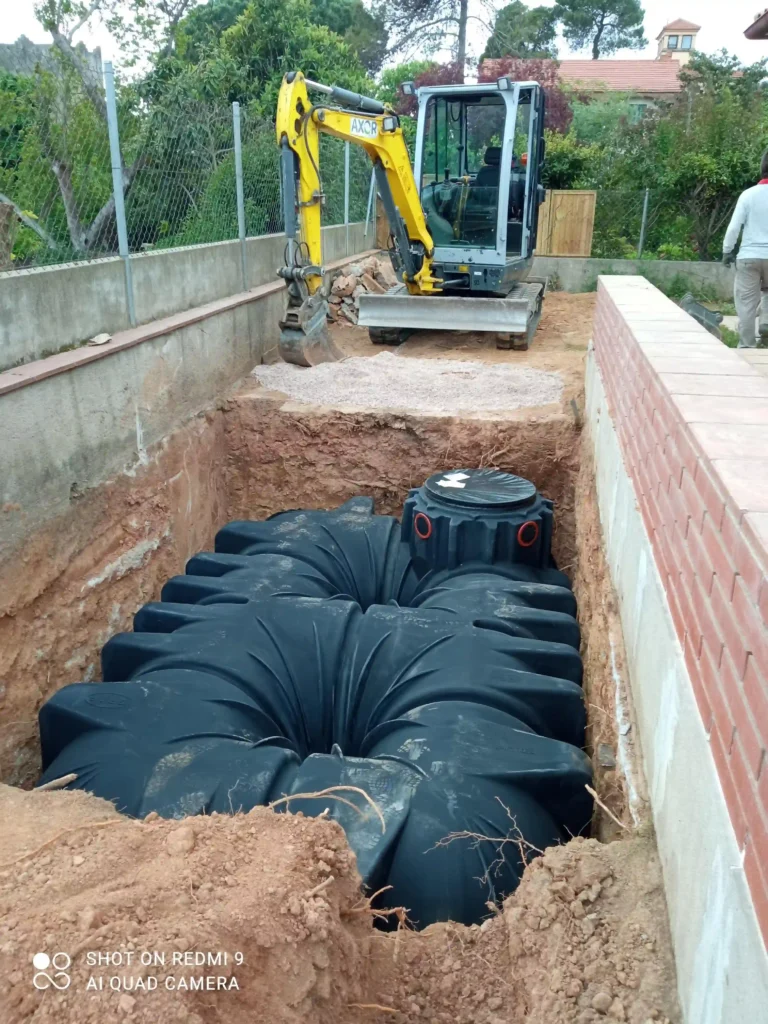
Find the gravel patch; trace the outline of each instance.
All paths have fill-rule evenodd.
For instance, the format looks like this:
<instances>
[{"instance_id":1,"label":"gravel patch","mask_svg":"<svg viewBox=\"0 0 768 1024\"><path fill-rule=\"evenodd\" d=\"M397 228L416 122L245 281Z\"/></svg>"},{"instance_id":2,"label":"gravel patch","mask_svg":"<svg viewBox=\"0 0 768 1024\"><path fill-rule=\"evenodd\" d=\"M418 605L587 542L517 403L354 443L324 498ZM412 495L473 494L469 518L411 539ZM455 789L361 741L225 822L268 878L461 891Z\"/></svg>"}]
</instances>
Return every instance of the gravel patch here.
<instances>
[{"instance_id":1,"label":"gravel patch","mask_svg":"<svg viewBox=\"0 0 768 1024\"><path fill-rule=\"evenodd\" d=\"M354 357L338 362L324 363L312 368L302 368L285 362L257 366L252 373L267 389L281 392L298 401L334 408L403 409L432 414L451 414L463 412L500 412L525 407L534 407L560 401L564 385L559 374L530 368L463 360L403 358L387 351L372 357Z\"/></svg>"}]
</instances>

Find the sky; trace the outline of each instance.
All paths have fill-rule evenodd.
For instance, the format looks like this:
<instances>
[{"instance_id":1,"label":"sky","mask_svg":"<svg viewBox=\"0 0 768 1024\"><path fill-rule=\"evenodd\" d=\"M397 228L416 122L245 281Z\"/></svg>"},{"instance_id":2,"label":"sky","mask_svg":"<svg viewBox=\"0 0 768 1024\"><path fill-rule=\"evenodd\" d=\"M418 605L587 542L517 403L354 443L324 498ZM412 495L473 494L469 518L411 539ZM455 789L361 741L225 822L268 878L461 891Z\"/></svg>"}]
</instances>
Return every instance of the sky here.
<instances>
[{"instance_id":1,"label":"sky","mask_svg":"<svg viewBox=\"0 0 768 1024\"><path fill-rule=\"evenodd\" d=\"M678 18L683 18L702 26L698 39L697 48L705 52L713 52L725 47L745 62L750 63L768 56L768 41L754 42L745 39L743 32L767 0L645 0L645 33L650 42L646 51L622 51L614 56L634 58L639 57L653 58L657 54L655 38L664 25ZM34 0L0 0L0 5L3 9L0 18L0 42L13 42L21 33L36 42L48 42L48 38L34 17ZM90 47L101 46L104 59L119 60L120 55L106 30L96 24L76 37ZM471 34L471 43L476 55L482 50L485 33L475 21ZM563 58L578 56L587 58L589 53L573 54L561 43L559 55ZM553 6L556 0L538 0L538 5ZM504 0L496 0L497 9L504 7ZM537 6L537 0L529 0L529 6Z\"/></svg>"}]
</instances>

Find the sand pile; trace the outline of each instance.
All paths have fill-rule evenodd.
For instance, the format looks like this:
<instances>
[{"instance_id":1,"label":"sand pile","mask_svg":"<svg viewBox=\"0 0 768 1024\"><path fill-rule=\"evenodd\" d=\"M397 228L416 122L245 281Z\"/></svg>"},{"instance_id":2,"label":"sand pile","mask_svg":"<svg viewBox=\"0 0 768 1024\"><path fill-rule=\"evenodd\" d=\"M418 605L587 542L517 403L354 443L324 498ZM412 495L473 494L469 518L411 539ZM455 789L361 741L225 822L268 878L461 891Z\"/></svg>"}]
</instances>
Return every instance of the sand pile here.
<instances>
[{"instance_id":1,"label":"sand pile","mask_svg":"<svg viewBox=\"0 0 768 1024\"><path fill-rule=\"evenodd\" d=\"M395 960L391 937L375 936L372 979L380 986L375 997L401 1008L401 1020L439 1022L443 1024L590 1024L624 1022L631 1024L661 1024L679 1019L665 905L658 862L649 840L631 839L602 846L595 840L575 840L563 847L551 848L531 863L517 892L505 902L503 910L479 926L464 928L451 923L434 925L420 933L402 933Z\"/></svg>"},{"instance_id":2,"label":"sand pile","mask_svg":"<svg viewBox=\"0 0 768 1024\"><path fill-rule=\"evenodd\" d=\"M175 1024L344 1024L410 1022L446 1024L595 1024L600 1021L661 1024L678 1020L664 901L657 861L649 840L632 839L605 845L582 840L548 851L530 866L518 891L481 926L435 925L423 932L376 933L366 902L360 895L354 857L336 823L258 809L246 815L136 821L120 817L108 804L81 793L28 793L0 786L0 816L6 825L0 846L0 1023L71 1024ZM50 967L32 960L40 952L51 959Z\"/></svg>"},{"instance_id":3,"label":"sand pile","mask_svg":"<svg viewBox=\"0 0 768 1024\"><path fill-rule=\"evenodd\" d=\"M306 368L283 362L258 366L251 372L266 388L283 393L296 400L338 409L357 407L369 409L401 409L435 415L455 415L473 412L499 412L519 408L540 406L559 401L563 390L562 377L557 373L521 366L465 360L407 358L390 352L383 352L373 357L355 357Z\"/></svg>"}]
</instances>

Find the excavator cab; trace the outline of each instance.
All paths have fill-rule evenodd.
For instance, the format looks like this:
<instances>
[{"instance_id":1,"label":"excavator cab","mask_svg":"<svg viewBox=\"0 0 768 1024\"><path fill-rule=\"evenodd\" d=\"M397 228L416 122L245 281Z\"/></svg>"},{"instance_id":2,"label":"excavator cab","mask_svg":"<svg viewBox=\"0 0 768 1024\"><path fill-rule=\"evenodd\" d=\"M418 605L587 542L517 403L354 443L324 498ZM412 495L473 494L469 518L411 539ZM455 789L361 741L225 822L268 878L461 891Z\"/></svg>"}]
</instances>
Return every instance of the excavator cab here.
<instances>
[{"instance_id":1,"label":"excavator cab","mask_svg":"<svg viewBox=\"0 0 768 1024\"><path fill-rule=\"evenodd\" d=\"M425 87L418 90L419 109L415 172L428 228L434 241L433 272L443 280L443 293L505 296L530 268L535 242L539 206L545 195L538 178L543 157L544 93L536 83L515 83L505 78L491 84L460 86Z\"/></svg>"}]
</instances>

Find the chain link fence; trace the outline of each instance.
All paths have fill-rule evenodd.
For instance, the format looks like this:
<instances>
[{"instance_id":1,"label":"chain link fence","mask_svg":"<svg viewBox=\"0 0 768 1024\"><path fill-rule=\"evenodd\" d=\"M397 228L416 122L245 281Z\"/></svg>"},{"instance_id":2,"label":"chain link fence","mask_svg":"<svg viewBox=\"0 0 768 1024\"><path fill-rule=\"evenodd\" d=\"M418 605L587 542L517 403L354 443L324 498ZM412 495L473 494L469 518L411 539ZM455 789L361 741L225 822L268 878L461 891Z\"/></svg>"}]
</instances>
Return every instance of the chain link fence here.
<instances>
[{"instance_id":1,"label":"chain link fence","mask_svg":"<svg viewBox=\"0 0 768 1024\"><path fill-rule=\"evenodd\" d=\"M682 210L673 207L668 197L660 190L597 190L596 196L591 255L598 258L637 259L697 260L701 258L698 252L693 219Z\"/></svg>"},{"instance_id":2,"label":"chain link fence","mask_svg":"<svg viewBox=\"0 0 768 1024\"><path fill-rule=\"evenodd\" d=\"M177 107L143 94L141 84L123 82L93 55L81 50L77 64L60 61L51 48L33 47L18 66L9 66L8 54L0 51L0 272L119 255L125 257L142 251L211 243L283 231L278 149L273 124L234 106L182 99ZM324 225L342 224L365 219L370 192L371 168L366 154L357 148L323 135L321 165L325 195ZM242 204L239 209L236 133L239 129L242 176Z\"/></svg>"},{"instance_id":3,"label":"chain link fence","mask_svg":"<svg viewBox=\"0 0 768 1024\"><path fill-rule=\"evenodd\" d=\"M546 192L546 203L540 211L536 250L540 255L588 257L604 259L698 261L718 258L729 210L714 224L695 207L686 208L674 202L662 190L553 189Z\"/></svg>"},{"instance_id":4,"label":"chain link fence","mask_svg":"<svg viewBox=\"0 0 768 1024\"><path fill-rule=\"evenodd\" d=\"M62 63L49 50L46 58L30 66L31 53L16 71L0 66L0 254L0 269L73 261L115 251L117 245L106 103L100 63L82 62L76 70Z\"/></svg>"}]
</instances>

